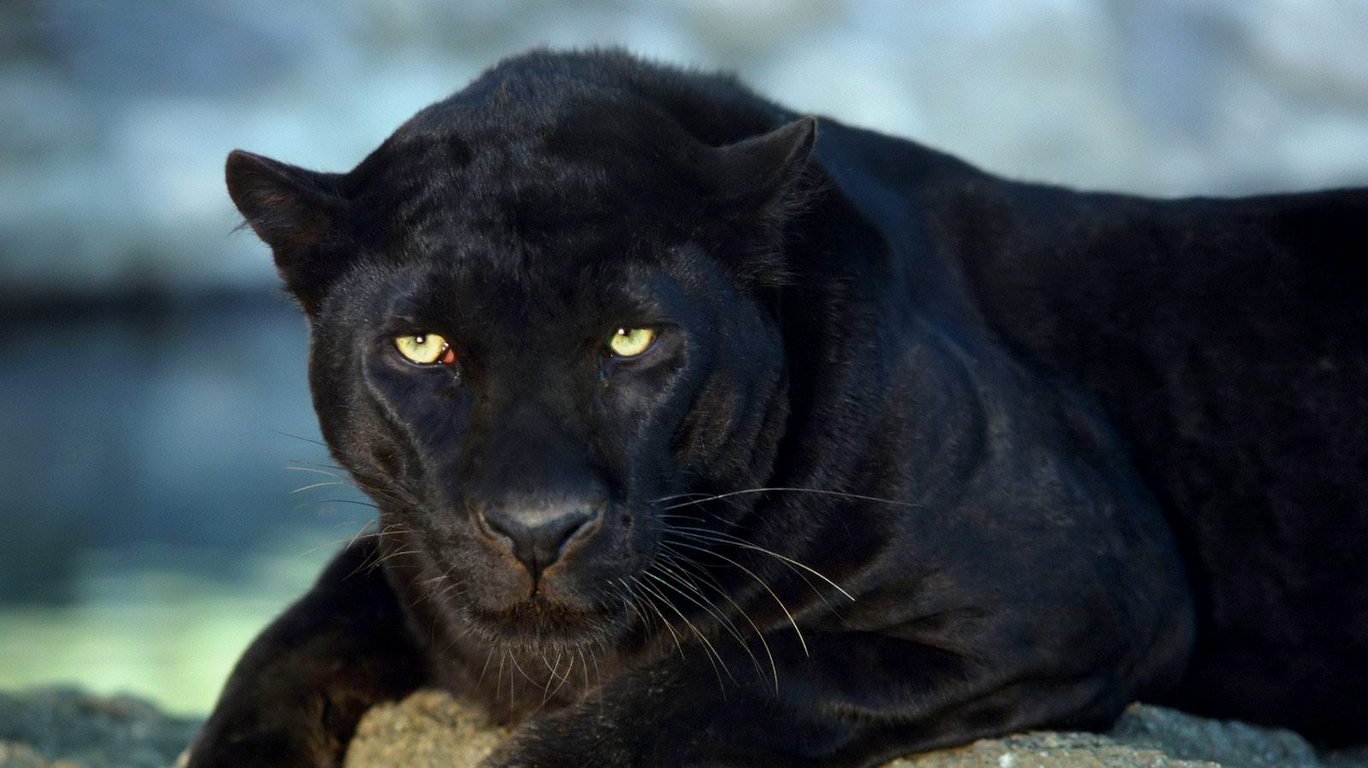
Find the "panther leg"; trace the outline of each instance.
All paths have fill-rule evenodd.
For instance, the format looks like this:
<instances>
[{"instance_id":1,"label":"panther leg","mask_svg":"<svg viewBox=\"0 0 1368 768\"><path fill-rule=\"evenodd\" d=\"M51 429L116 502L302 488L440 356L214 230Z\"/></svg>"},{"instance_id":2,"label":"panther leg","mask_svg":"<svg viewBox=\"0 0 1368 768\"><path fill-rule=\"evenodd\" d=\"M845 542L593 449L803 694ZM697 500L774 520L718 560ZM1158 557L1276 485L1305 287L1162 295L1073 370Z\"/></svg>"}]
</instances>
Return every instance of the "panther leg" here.
<instances>
[{"instance_id":1,"label":"panther leg","mask_svg":"<svg viewBox=\"0 0 1368 768\"><path fill-rule=\"evenodd\" d=\"M375 547L369 540L350 545L331 563L311 590L276 620L252 644L231 675L217 705L191 747L188 768L260 768L338 765L363 712L376 702L397 699L417 687L424 677L423 655L409 635L402 609L382 570L374 567Z\"/></svg>"},{"instance_id":2,"label":"panther leg","mask_svg":"<svg viewBox=\"0 0 1368 768\"><path fill-rule=\"evenodd\" d=\"M700 650L608 681L598 694L567 710L531 718L481 768L556 768L591 765L607 768L793 767L834 768L875 765L905 753L942 747L1036 726L1100 727L1113 720L1127 702L1109 690L1106 674L1052 677L1014 669L1010 661L990 666L932 647L872 633L809 634L806 651L770 639L776 671L772 676L764 655L757 675L752 659L738 648L722 648L709 660Z\"/></svg>"}]
</instances>

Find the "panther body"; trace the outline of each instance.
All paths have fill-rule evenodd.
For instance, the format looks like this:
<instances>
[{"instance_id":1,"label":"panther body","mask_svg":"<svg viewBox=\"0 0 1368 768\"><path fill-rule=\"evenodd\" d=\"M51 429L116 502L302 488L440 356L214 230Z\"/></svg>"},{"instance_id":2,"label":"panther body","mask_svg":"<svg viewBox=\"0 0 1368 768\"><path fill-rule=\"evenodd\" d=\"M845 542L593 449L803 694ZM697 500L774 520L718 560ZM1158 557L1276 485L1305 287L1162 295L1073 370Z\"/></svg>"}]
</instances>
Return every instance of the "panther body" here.
<instances>
[{"instance_id":1,"label":"panther body","mask_svg":"<svg viewBox=\"0 0 1368 768\"><path fill-rule=\"evenodd\" d=\"M1368 339L1362 249L1368 238L1368 191L1347 191L1229 200L1160 201L1005 181L912 142L793 113L725 78L648 65L619 52L533 53L501 63L451 98L422 111L348 174L316 173L238 151L228 158L228 189L310 319L310 387L331 452L378 505L380 521L248 650L197 744L190 765L336 765L363 710L424 685L444 687L518 728L487 766L869 765L899 754L1032 727L1102 727L1136 698L1297 728L1322 741L1351 742L1368 732Z\"/></svg>"}]
</instances>

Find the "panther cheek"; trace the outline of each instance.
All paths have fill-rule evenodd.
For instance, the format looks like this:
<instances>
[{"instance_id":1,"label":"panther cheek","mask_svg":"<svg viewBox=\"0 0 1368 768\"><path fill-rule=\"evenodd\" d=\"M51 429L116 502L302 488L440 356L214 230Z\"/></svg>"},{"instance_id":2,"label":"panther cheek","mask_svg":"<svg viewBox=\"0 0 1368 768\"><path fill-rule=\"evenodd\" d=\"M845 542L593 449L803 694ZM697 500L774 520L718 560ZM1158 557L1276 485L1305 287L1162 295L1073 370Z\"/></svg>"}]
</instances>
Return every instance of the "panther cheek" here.
<instances>
[{"instance_id":1,"label":"panther cheek","mask_svg":"<svg viewBox=\"0 0 1368 768\"><path fill-rule=\"evenodd\" d=\"M735 389L713 381L702 392L696 404L684 421L675 444L676 459L685 466L704 466L722 452L733 435L737 411L741 398Z\"/></svg>"}]
</instances>

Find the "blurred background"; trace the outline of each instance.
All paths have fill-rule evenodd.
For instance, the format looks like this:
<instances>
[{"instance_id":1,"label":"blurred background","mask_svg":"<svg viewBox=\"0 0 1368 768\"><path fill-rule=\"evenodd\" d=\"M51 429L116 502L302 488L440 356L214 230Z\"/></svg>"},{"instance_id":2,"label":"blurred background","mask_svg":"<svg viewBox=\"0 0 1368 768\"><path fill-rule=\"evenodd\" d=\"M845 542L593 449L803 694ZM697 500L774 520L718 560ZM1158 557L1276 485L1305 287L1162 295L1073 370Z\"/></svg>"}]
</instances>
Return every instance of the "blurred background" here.
<instances>
[{"instance_id":1,"label":"blurred background","mask_svg":"<svg viewBox=\"0 0 1368 768\"><path fill-rule=\"evenodd\" d=\"M147 696L176 713L204 713L251 635L309 583L323 560L368 521L371 510L333 474L315 429L304 380L305 332L301 318L278 291L267 252L239 223L222 187L222 161L234 146L320 169L348 170L412 112L460 87L493 61L527 47L617 44L669 62L735 70L757 89L789 105L917 139L1008 176L1163 195L1229 194L1368 183L1368 2L1359 0L641 0L3 0L0 4L0 690L61 681Z\"/></svg>"}]
</instances>

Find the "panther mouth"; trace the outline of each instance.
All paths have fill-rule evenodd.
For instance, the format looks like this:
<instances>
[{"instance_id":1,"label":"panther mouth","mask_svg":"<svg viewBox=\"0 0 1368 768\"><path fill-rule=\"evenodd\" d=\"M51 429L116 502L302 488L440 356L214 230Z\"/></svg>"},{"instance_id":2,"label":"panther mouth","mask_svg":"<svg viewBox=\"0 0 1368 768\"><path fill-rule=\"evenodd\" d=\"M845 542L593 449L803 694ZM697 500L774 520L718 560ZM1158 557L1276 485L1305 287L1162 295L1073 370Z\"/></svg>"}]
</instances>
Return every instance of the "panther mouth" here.
<instances>
[{"instance_id":1,"label":"panther mouth","mask_svg":"<svg viewBox=\"0 0 1368 768\"><path fill-rule=\"evenodd\" d=\"M587 610L550 600L538 592L528 598L498 610L471 608L470 618L482 634L492 641L519 647L560 648L607 644L619 622L606 610Z\"/></svg>"}]
</instances>

